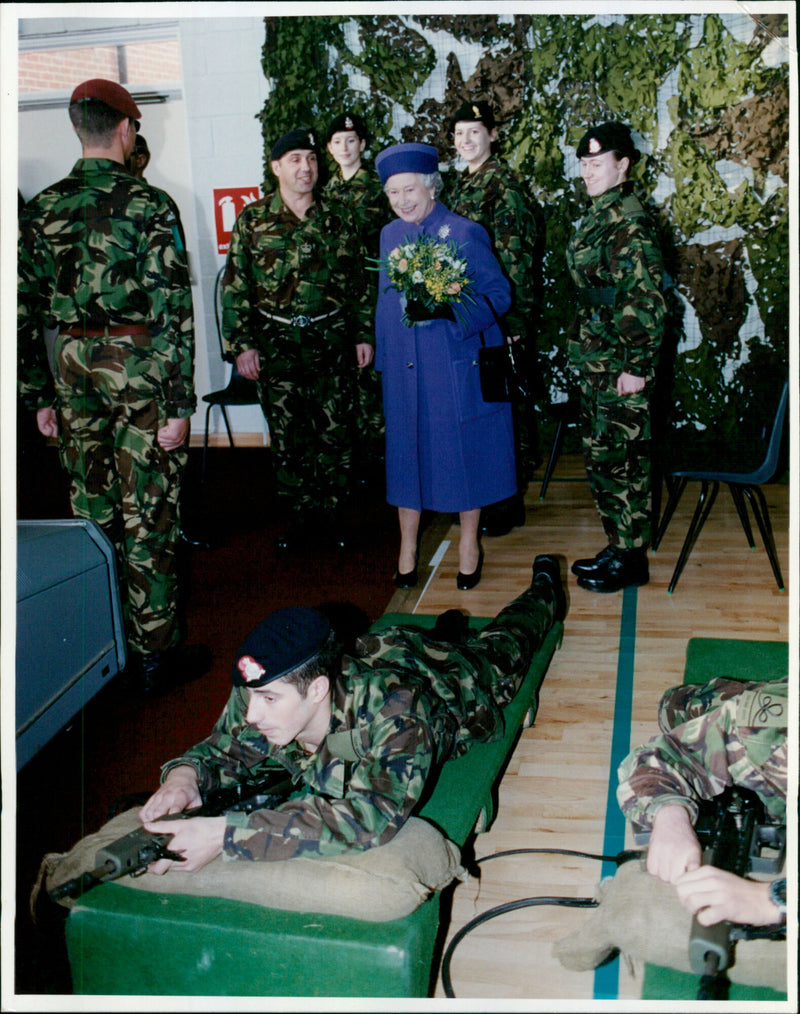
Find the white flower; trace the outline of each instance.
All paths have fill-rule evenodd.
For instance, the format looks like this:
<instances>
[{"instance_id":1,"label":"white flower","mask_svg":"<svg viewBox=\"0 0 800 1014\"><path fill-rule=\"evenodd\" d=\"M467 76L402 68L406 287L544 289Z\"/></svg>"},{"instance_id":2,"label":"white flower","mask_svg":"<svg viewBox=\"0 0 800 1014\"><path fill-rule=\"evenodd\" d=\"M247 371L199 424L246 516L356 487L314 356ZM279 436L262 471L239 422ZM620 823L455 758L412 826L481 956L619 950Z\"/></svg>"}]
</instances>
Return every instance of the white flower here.
<instances>
[{"instance_id":1,"label":"white flower","mask_svg":"<svg viewBox=\"0 0 800 1014\"><path fill-rule=\"evenodd\" d=\"M423 274L418 270L412 274L412 279L415 283L419 283L423 282Z\"/></svg>"},{"instance_id":2,"label":"white flower","mask_svg":"<svg viewBox=\"0 0 800 1014\"><path fill-rule=\"evenodd\" d=\"M446 239L450 234L450 227L446 224L441 226L437 234L441 239Z\"/></svg>"}]
</instances>

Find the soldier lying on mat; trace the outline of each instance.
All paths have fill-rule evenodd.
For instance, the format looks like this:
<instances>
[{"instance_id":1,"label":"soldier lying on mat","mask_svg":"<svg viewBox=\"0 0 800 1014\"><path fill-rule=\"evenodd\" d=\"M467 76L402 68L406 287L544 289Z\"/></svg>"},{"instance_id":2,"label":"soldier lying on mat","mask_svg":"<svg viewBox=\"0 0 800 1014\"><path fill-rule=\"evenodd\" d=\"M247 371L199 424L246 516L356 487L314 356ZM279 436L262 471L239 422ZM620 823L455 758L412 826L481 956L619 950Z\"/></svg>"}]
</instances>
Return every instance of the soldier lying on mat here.
<instances>
[{"instance_id":1,"label":"soldier lying on mat","mask_svg":"<svg viewBox=\"0 0 800 1014\"><path fill-rule=\"evenodd\" d=\"M647 871L664 881L675 884L681 902L706 927L725 920L762 926L786 921L786 881L782 878L766 884L702 863L701 847L694 829L700 800L712 800L731 786L752 790L762 800L767 820L785 824L787 785L788 682L745 682L720 678L703 685L682 685L665 692L659 707L659 724L663 734L635 750L620 764L617 798L626 817L651 832L647 858Z\"/></svg>"},{"instance_id":2,"label":"soldier lying on mat","mask_svg":"<svg viewBox=\"0 0 800 1014\"><path fill-rule=\"evenodd\" d=\"M445 612L431 631L399 625L361 636L351 657L337 649L328 619L320 611L296 606L273 613L250 633L238 651L232 672L233 691L210 736L162 769L162 785L140 811L147 830L173 834L169 849L184 856L183 861L162 859L148 867L152 873L196 871L217 856L272 861L303 855L330 855L377 846L390 840L412 814L432 776L449 755L463 753L472 741L491 739L502 732L502 708L514 697L551 625L565 617L566 601L558 558L546 555L535 558L531 586L479 632L469 630L463 613ZM277 808L174 821L157 819L199 805L202 792L253 779L278 766L291 773L298 791Z\"/></svg>"}]
</instances>

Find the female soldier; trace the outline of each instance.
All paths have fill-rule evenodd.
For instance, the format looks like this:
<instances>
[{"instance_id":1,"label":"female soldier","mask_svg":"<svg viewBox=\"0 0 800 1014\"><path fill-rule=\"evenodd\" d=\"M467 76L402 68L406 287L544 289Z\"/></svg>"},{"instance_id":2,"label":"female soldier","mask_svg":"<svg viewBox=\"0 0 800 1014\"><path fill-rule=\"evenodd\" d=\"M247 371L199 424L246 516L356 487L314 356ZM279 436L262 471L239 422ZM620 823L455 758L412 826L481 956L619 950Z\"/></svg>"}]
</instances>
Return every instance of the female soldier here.
<instances>
[{"instance_id":1,"label":"female soldier","mask_svg":"<svg viewBox=\"0 0 800 1014\"><path fill-rule=\"evenodd\" d=\"M572 568L580 587L604 593L648 583L649 573L646 552L650 539L651 510L650 407L656 362L664 327L665 303L660 288L662 273L661 256L652 227L626 176L640 157L627 126L610 121L588 130L578 145L577 153L591 206L575 230L567 250L567 265L577 288L578 316L569 347L570 358L580 372L582 437L587 474L609 544L593 558L574 561Z\"/></svg>"},{"instance_id":2,"label":"female soldier","mask_svg":"<svg viewBox=\"0 0 800 1014\"><path fill-rule=\"evenodd\" d=\"M492 151L498 135L494 113L488 102L479 101L463 104L451 118L450 125L454 146L467 166L450 185L447 200L453 211L482 225L490 235L493 251L511 285L513 302L505 320L507 336L520 344L514 347L517 359L529 373L535 358L535 320L544 231L541 209L518 175ZM481 532L491 536L504 535L514 527L525 523L524 491L537 465L536 428L532 406L518 405L516 414L518 490L515 496L482 511Z\"/></svg>"}]
</instances>

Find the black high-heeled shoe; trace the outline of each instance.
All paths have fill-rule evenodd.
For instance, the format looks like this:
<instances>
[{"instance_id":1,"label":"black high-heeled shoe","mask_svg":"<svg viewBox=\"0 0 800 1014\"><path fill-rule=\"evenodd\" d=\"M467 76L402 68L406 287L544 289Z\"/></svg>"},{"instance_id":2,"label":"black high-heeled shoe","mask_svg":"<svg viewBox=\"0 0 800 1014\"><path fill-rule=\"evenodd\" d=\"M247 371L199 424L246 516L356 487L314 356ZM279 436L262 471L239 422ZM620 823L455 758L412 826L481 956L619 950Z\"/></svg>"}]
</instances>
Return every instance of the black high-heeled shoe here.
<instances>
[{"instance_id":1,"label":"black high-heeled shoe","mask_svg":"<svg viewBox=\"0 0 800 1014\"><path fill-rule=\"evenodd\" d=\"M418 567L416 563L411 572L403 573L397 570L394 577L395 586L399 589L406 589L415 587L418 582Z\"/></svg>"},{"instance_id":2,"label":"black high-heeled shoe","mask_svg":"<svg viewBox=\"0 0 800 1014\"><path fill-rule=\"evenodd\" d=\"M471 574L465 574L459 571L457 575L457 579L456 583L459 590L470 590L478 585L481 578L482 567L483 563L483 550L481 546L479 549L479 560L476 568Z\"/></svg>"}]
</instances>

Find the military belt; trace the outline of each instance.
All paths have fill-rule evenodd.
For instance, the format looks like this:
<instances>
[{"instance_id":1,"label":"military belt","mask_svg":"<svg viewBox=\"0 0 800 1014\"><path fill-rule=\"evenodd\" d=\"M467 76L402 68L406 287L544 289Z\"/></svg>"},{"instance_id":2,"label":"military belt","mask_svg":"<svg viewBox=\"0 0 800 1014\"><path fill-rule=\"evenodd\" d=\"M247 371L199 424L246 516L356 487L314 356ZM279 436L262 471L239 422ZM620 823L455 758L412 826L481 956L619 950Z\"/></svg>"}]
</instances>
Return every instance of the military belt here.
<instances>
[{"instance_id":1,"label":"military belt","mask_svg":"<svg viewBox=\"0 0 800 1014\"><path fill-rule=\"evenodd\" d=\"M64 334L74 337L82 337L91 338L125 336L146 336L150 334L150 330L147 325L139 324L119 324L99 325L94 324L85 326L73 325L61 327L59 334Z\"/></svg>"},{"instance_id":2,"label":"military belt","mask_svg":"<svg viewBox=\"0 0 800 1014\"><path fill-rule=\"evenodd\" d=\"M585 308L589 307L594 308L604 306L614 308L616 300L616 287L600 288L582 289L578 291L578 299L580 304Z\"/></svg>"},{"instance_id":3,"label":"military belt","mask_svg":"<svg viewBox=\"0 0 800 1014\"><path fill-rule=\"evenodd\" d=\"M289 318L261 310L262 315L269 319L283 324L301 328L304 328L318 322L332 317L340 313L340 309L336 309L325 314L313 317L302 314L292 314Z\"/></svg>"}]
</instances>

